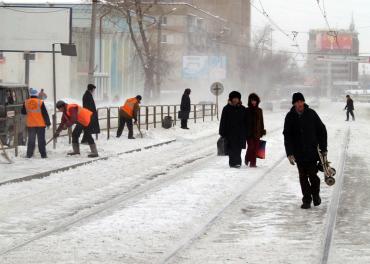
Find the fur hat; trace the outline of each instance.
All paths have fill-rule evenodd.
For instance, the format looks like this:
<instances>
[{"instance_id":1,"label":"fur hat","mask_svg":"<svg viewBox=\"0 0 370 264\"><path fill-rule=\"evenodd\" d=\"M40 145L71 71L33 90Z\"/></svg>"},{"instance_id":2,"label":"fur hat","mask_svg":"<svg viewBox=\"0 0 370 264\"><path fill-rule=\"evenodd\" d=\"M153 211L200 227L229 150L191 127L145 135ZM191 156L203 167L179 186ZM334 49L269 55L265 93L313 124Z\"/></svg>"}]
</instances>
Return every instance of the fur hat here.
<instances>
[{"instance_id":1,"label":"fur hat","mask_svg":"<svg viewBox=\"0 0 370 264\"><path fill-rule=\"evenodd\" d=\"M236 91L232 91L229 95L229 98L230 102L233 98L238 98L240 101L241 97L241 94L240 93Z\"/></svg>"}]
</instances>

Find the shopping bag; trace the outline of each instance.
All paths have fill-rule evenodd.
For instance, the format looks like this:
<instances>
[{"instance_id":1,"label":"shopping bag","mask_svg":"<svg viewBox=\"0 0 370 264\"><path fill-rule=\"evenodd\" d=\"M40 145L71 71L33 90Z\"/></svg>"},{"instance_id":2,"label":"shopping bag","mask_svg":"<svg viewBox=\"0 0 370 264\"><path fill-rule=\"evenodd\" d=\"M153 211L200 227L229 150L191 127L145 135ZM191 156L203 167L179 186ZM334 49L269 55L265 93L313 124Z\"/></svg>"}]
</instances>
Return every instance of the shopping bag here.
<instances>
[{"instance_id":1,"label":"shopping bag","mask_svg":"<svg viewBox=\"0 0 370 264\"><path fill-rule=\"evenodd\" d=\"M266 153L266 141L262 140L260 140L260 141L257 152L257 158L261 159L265 159Z\"/></svg>"}]
</instances>

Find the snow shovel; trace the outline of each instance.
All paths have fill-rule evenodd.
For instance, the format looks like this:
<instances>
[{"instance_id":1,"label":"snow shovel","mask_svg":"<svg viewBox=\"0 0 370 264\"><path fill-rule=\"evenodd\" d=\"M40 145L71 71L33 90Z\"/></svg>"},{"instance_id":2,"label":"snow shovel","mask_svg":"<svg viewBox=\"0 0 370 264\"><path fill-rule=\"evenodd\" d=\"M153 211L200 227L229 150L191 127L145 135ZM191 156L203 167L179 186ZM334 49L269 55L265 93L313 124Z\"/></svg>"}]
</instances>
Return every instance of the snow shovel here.
<instances>
[{"instance_id":1,"label":"snow shovel","mask_svg":"<svg viewBox=\"0 0 370 264\"><path fill-rule=\"evenodd\" d=\"M143 138L143 133L142 133L138 124L137 122L136 124L137 128L140 134L140 137Z\"/></svg>"},{"instance_id":2,"label":"snow shovel","mask_svg":"<svg viewBox=\"0 0 370 264\"><path fill-rule=\"evenodd\" d=\"M13 162L8 155L5 150L5 148L3 144L1 138L0 141L0 147L2 151L1 155L7 160L9 164L12 164Z\"/></svg>"}]
</instances>

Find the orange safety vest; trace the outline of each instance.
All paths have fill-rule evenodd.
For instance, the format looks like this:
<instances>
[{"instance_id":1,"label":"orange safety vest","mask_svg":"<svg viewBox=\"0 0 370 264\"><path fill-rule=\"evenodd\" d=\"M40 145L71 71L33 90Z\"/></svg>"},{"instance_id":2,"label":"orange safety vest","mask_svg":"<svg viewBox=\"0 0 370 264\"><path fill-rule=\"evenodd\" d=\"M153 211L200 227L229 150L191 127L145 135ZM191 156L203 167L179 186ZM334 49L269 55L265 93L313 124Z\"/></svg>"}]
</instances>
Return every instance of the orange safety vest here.
<instances>
[{"instance_id":1,"label":"orange safety vest","mask_svg":"<svg viewBox=\"0 0 370 264\"><path fill-rule=\"evenodd\" d=\"M93 113L91 111L76 104L67 104L67 106L66 113L67 117L71 117L71 109L77 107L78 109L77 116L77 120L82 126L87 127L88 127L91 121L91 117Z\"/></svg>"},{"instance_id":2,"label":"orange safety vest","mask_svg":"<svg viewBox=\"0 0 370 264\"><path fill-rule=\"evenodd\" d=\"M134 107L136 103L137 105L138 101L136 98L129 98L131 99L127 99L125 103L121 108L121 110L125 112L131 117L135 116L134 115Z\"/></svg>"},{"instance_id":3,"label":"orange safety vest","mask_svg":"<svg viewBox=\"0 0 370 264\"><path fill-rule=\"evenodd\" d=\"M46 126L45 121L43 117L41 107L43 103L43 101L37 98L30 98L25 101L25 108L27 112L27 116L26 120L27 124L27 127L44 127Z\"/></svg>"}]
</instances>

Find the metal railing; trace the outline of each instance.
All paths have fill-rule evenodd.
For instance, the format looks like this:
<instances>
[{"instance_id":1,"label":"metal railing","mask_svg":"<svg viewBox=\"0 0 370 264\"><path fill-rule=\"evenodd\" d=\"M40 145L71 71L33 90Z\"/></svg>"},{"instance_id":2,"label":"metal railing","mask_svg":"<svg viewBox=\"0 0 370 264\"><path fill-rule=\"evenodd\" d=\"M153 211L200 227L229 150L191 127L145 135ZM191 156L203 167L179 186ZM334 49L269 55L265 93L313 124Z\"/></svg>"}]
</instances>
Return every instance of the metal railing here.
<instances>
[{"instance_id":1,"label":"metal railing","mask_svg":"<svg viewBox=\"0 0 370 264\"><path fill-rule=\"evenodd\" d=\"M141 106L138 115L138 124L140 129L144 127L147 131L151 127L156 128L161 125L165 116L171 116L173 120L173 125L176 125L178 120L178 112L180 109L180 105L149 105L147 106ZM97 110L99 123L101 131L106 131L107 139L110 139L112 130L118 129L119 119L119 113L120 107L99 107ZM199 105L195 104L191 106L191 111L189 116L189 120L193 120L195 122L200 121L204 122L208 120L212 121L216 119L217 110L215 104L203 104ZM72 129L68 128L67 133L60 134L61 137L65 136L69 136L69 144L72 140ZM56 120L61 120L60 119L62 114L58 113ZM57 127L59 124L55 119L53 115L53 119ZM98 139L98 133L94 136Z\"/></svg>"}]
</instances>

